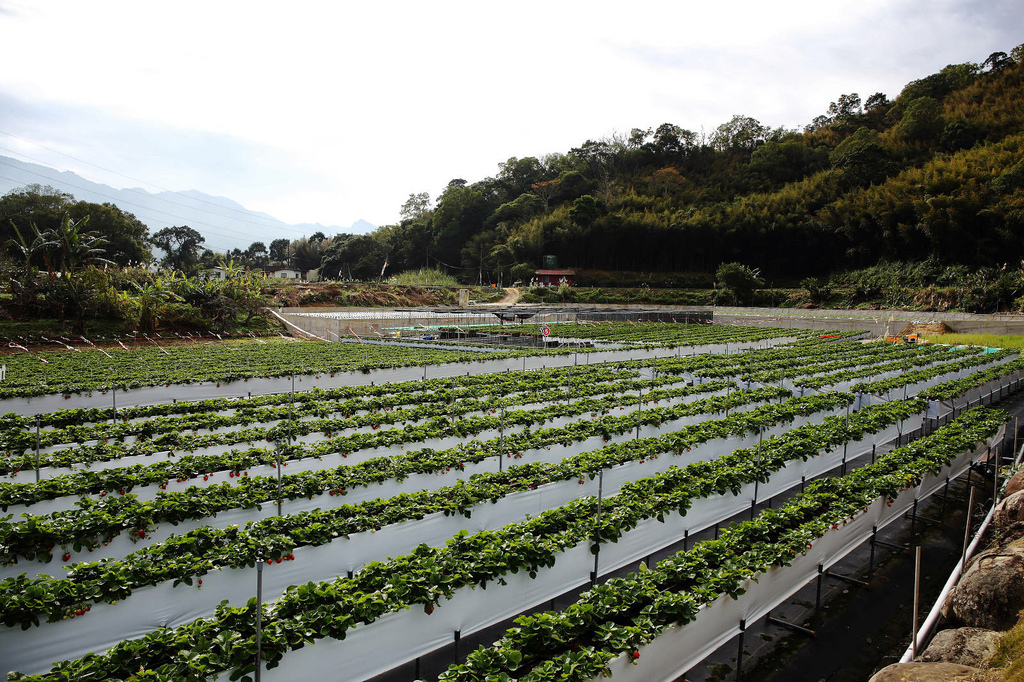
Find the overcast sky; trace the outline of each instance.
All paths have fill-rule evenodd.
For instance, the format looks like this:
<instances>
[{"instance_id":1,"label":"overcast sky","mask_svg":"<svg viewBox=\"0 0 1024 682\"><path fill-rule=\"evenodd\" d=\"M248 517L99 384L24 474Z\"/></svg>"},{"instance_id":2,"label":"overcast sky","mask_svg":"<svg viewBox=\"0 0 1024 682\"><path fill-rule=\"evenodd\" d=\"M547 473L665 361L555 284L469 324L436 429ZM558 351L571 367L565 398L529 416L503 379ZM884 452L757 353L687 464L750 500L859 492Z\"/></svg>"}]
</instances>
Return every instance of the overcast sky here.
<instances>
[{"instance_id":1,"label":"overcast sky","mask_svg":"<svg viewBox=\"0 0 1024 682\"><path fill-rule=\"evenodd\" d=\"M670 122L695 131L709 131L738 113L774 127L801 128L843 93L896 95L906 82L934 73L949 63L982 62L992 51L1006 51L1024 41L1024 11L1019 0L817 0L685 2L446 1L304 2L0 0L0 154L67 170L116 187L202 191L229 198L290 223L309 222L347 226L361 218L378 225L395 222L409 193L428 191L434 199L453 177L474 181L496 174L506 158L565 152L587 140Z\"/></svg>"}]
</instances>

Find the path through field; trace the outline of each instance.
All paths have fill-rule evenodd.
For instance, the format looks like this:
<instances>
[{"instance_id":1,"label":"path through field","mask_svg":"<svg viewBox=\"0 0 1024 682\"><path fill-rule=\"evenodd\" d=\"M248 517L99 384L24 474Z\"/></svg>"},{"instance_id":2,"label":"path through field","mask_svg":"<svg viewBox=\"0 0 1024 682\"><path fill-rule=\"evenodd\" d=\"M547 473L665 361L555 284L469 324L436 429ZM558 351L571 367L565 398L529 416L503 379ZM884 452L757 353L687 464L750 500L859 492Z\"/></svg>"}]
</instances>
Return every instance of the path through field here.
<instances>
[{"instance_id":1,"label":"path through field","mask_svg":"<svg viewBox=\"0 0 1024 682\"><path fill-rule=\"evenodd\" d=\"M518 302L522 295L520 289L512 287L504 287L505 296L500 300L493 305L513 305Z\"/></svg>"}]
</instances>

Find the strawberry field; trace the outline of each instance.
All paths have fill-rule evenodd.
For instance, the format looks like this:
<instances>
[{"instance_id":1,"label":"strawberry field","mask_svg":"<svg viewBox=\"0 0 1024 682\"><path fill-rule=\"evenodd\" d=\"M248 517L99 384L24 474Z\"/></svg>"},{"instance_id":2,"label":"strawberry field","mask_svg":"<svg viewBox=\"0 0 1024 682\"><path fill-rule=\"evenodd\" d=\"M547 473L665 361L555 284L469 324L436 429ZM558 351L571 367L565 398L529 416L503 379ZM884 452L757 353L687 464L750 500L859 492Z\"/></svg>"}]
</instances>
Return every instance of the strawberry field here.
<instances>
[{"instance_id":1,"label":"strawberry field","mask_svg":"<svg viewBox=\"0 0 1024 682\"><path fill-rule=\"evenodd\" d=\"M10 680L254 679L259 649L261 679L370 679L526 611L503 636L442 672L445 680L585 680L611 670L615 679L672 679L804 583L811 569L839 559L874 527L887 525L998 437L1006 416L988 406L1020 388L1024 362L1011 352L866 343L824 335L706 325L601 323L552 329L553 335L592 334L633 347L611 351L488 354L352 344L251 343L197 357L141 369L109 352L68 353L59 396L65 409L41 411L37 377L8 388L0 433L0 660ZM129 372L137 378L120 384L146 401L103 394L102 372ZM531 612L558 596L589 587L563 611ZM685 540L736 518L750 519L694 543ZM644 559L682 541L684 550L650 566ZM20 362L47 367L55 359L25 352ZM209 396L200 384L230 386L230 396ZM152 400L159 389L193 399ZM284 382L241 391L261 378ZM107 368L79 372L88 358ZM256 601L257 572L262 576L262 604Z\"/></svg>"}]
</instances>

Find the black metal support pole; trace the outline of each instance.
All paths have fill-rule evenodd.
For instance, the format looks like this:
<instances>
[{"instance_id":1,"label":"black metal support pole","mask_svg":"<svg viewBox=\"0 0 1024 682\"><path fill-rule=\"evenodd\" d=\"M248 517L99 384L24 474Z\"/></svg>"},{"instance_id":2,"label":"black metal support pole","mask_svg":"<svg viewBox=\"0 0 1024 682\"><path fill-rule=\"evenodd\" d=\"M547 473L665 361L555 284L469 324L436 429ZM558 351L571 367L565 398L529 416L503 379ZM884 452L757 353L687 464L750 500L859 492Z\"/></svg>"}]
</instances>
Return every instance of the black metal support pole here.
<instances>
[{"instance_id":1,"label":"black metal support pole","mask_svg":"<svg viewBox=\"0 0 1024 682\"><path fill-rule=\"evenodd\" d=\"M916 535L917 509L919 500L915 499L913 504L911 516L911 523L910 540L912 544Z\"/></svg>"},{"instance_id":2,"label":"black metal support pole","mask_svg":"<svg viewBox=\"0 0 1024 682\"><path fill-rule=\"evenodd\" d=\"M947 497L948 499L950 481L949 476L946 476L942 501L940 513L940 517L944 522L945 518L945 512Z\"/></svg>"},{"instance_id":3,"label":"black metal support pole","mask_svg":"<svg viewBox=\"0 0 1024 682\"><path fill-rule=\"evenodd\" d=\"M813 620L816 624L819 620L821 601L821 591L824 572L823 565L819 563L818 567L818 571L816 589L816 595L815 608L813 618Z\"/></svg>"},{"instance_id":4,"label":"black metal support pole","mask_svg":"<svg viewBox=\"0 0 1024 682\"><path fill-rule=\"evenodd\" d=\"M873 574L874 567L875 551L877 535L877 526L873 526L870 542L870 555L868 572L869 576Z\"/></svg>"},{"instance_id":5,"label":"black metal support pole","mask_svg":"<svg viewBox=\"0 0 1024 682\"><path fill-rule=\"evenodd\" d=\"M257 609L255 630L256 646L255 676L254 677L255 682L260 682L262 665L261 662L262 628L262 578L264 563L262 558L256 558L257 578L257 594L256 605Z\"/></svg>"},{"instance_id":6,"label":"black metal support pole","mask_svg":"<svg viewBox=\"0 0 1024 682\"><path fill-rule=\"evenodd\" d=\"M825 570L825 575L831 578L853 585L863 587L869 587L869 583L850 576L833 572L829 570Z\"/></svg>"},{"instance_id":7,"label":"black metal support pole","mask_svg":"<svg viewBox=\"0 0 1024 682\"><path fill-rule=\"evenodd\" d=\"M754 496L751 511L751 521L754 517L754 506L756 506L759 492L759 483L761 463L761 455L763 436L763 424L759 424L759 437L757 451L757 466L755 474L755 481Z\"/></svg>"},{"instance_id":8,"label":"black metal support pole","mask_svg":"<svg viewBox=\"0 0 1024 682\"><path fill-rule=\"evenodd\" d=\"M504 438L503 434L504 418L505 408L503 403L501 409L499 432L499 472L503 471L503 448Z\"/></svg>"},{"instance_id":9,"label":"black metal support pole","mask_svg":"<svg viewBox=\"0 0 1024 682\"><path fill-rule=\"evenodd\" d=\"M683 545L683 550L684 552L688 551L688 538L689 532L688 530L684 530Z\"/></svg>"},{"instance_id":10,"label":"black metal support pole","mask_svg":"<svg viewBox=\"0 0 1024 682\"><path fill-rule=\"evenodd\" d=\"M745 620L740 619L740 629L738 641L737 671L736 678L736 682L742 682L743 661L744 647L744 640L746 624Z\"/></svg>"},{"instance_id":11,"label":"black metal support pole","mask_svg":"<svg viewBox=\"0 0 1024 682\"><path fill-rule=\"evenodd\" d=\"M766 623L780 626L810 637L816 638L816 633L814 630L778 619L774 617L769 613L766 618Z\"/></svg>"},{"instance_id":12,"label":"black metal support pole","mask_svg":"<svg viewBox=\"0 0 1024 682\"><path fill-rule=\"evenodd\" d=\"M642 384L638 390L638 421L636 431L636 438L638 441L640 434L640 429L642 417Z\"/></svg>"},{"instance_id":13,"label":"black metal support pole","mask_svg":"<svg viewBox=\"0 0 1024 682\"><path fill-rule=\"evenodd\" d=\"M35 457L35 479L37 483L40 481L40 419L37 415L36 422L36 434Z\"/></svg>"},{"instance_id":14,"label":"black metal support pole","mask_svg":"<svg viewBox=\"0 0 1024 682\"><path fill-rule=\"evenodd\" d=\"M597 509L595 531L596 549L594 556L594 566L592 576L592 584L596 585L599 573L600 535L600 528L603 494L603 469L599 474L599 482L597 504Z\"/></svg>"}]
</instances>

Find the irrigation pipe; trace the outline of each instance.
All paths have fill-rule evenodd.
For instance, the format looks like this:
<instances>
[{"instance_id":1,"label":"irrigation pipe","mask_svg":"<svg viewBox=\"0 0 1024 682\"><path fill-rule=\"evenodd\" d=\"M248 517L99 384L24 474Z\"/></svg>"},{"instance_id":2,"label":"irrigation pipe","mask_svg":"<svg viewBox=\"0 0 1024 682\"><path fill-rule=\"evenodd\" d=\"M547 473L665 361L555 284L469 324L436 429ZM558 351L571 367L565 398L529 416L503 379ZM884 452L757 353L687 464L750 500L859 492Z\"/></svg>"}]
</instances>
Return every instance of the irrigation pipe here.
<instances>
[{"instance_id":1,"label":"irrigation pipe","mask_svg":"<svg viewBox=\"0 0 1024 682\"><path fill-rule=\"evenodd\" d=\"M918 632L917 640L919 648L923 648L922 644L925 642L938 621L942 607L948 595L957 584L961 575L961 566L963 562L958 561L922 626ZM966 555L967 562L973 556L994 514L994 505L989 511L985 519L968 548ZM910 644L900 660L899 663L907 663L913 661L913 643Z\"/></svg>"},{"instance_id":2,"label":"irrigation pipe","mask_svg":"<svg viewBox=\"0 0 1024 682\"><path fill-rule=\"evenodd\" d=\"M271 308L266 308L264 309L281 322L286 325L286 328L291 328L297 331L302 336L312 338L321 341L327 341L327 340L301 328L283 317Z\"/></svg>"},{"instance_id":3,"label":"irrigation pipe","mask_svg":"<svg viewBox=\"0 0 1024 682\"><path fill-rule=\"evenodd\" d=\"M940 616L941 609L951 591L957 584L961 575L961 568L967 564L975 552L990 523L993 518L996 506L996 500L992 506L968 548L965 556L965 560L957 562L935 603L917 634L917 641L919 649L923 648L922 644L927 641ZM914 643L913 640L900 659L899 663L910 663L914 658L913 651ZM1015 458L1018 465L1024 456L1024 446ZM968 512L968 523L971 515Z\"/></svg>"}]
</instances>

